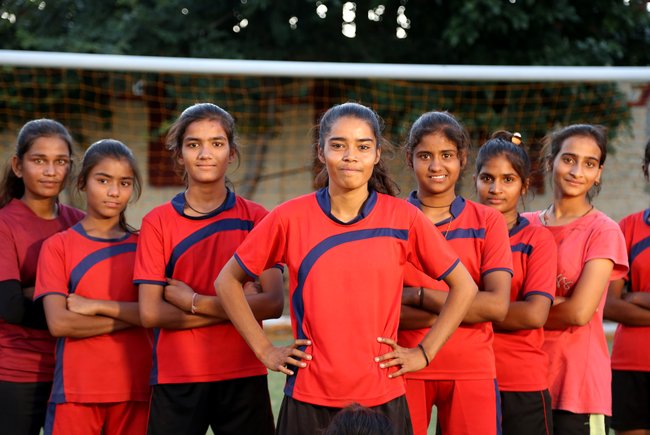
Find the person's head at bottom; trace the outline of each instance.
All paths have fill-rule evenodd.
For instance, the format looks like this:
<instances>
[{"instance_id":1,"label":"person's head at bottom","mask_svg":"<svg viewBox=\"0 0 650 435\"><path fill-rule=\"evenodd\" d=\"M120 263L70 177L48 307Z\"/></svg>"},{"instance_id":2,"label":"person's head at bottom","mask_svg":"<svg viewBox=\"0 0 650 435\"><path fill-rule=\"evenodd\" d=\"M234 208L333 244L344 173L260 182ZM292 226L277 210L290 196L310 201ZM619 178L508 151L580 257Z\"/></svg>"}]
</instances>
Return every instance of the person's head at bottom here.
<instances>
[{"instance_id":1,"label":"person's head at bottom","mask_svg":"<svg viewBox=\"0 0 650 435\"><path fill-rule=\"evenodd\" d=\"M335 415L324 434L325 435L386 435L394 433L393 423L387 416L370 408L365 407L355 403L344 408Z\"/></svg>"}]
</instances>

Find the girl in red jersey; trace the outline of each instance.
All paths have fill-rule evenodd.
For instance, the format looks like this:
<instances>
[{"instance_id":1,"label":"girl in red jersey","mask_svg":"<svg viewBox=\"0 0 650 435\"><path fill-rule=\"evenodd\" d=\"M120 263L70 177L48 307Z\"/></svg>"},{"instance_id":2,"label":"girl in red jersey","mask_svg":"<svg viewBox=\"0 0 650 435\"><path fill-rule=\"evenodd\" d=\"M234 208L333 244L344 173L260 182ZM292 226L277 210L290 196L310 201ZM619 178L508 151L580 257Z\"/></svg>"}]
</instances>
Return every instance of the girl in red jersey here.
<instances>
[{"instance_id":1,"label":"girl in red jersey","mask_svg":"<svg viewBox=\"0 0 650 435\"><path fill-rule=\"evenodd\" d=\"M416 435L425 435L431 419L432 406L437 405L439 431L446 435L465 434L497 434L500 430L500 408L492 343L493 339L492 321L503 321L507 314L512 272L512 259L506 222L498 211L455 195L456 184L466 163L469 139L465 130L453 116L446 112L430 112L422 115L412 125L406 145L407 162L415 174L419 188L409 196L408 201L423 211L457 253L479 288L479 292L463 321L428 368L407 376L407 399ZM431 323L435 324L440 308L448 296L447 287L426 278L414 268L409 268L406 274L399 339L400 345L409 346L419 342ZM434 257L439 254L433 251L428 254Z\"/></svg>"},{"instance_id":2,"label":"girl in red jersey","mask_svg":"<svg viewBox=\"0 0 650 435\"><path fill-rule=\"evenodd\" d=\"M624 278L615 280L610 283L604 314L606 318L619 322L614 339L611 359L612 375L612 428L616 430L616 435L650 435L650 364L650 353L646 345L650 337L650 208L625 217L620 223L625 239L629 259L630 271ZM650 181L649 173L650 157L650 140L645 146L645 155L642 168L646 181Z\"/></svg>"},{"instance_id":3,"label":"girl in red jersey","mask_svg":"<svg viewBox=\"0 0 650 435\"><path fill-rule=\"evenodd\" d=\"M549 355L549 386L552 398L554 433L559 434L607 434L605 416L611 415L611 372L607 345L602 325L605 294L609 281L622 278L627 272L627 258L624 239L619 226L591 204L591 192L598 190L607 153L607 140L604 128L585 124L567 126L549 137L545 158L546 168L552 175L554 201L546 209L522 215L535 225L545 225L554 236L558 250L558 261L556 281L556 297L545 325L545 340L543 348Z\"/></svg>"},{"instance_id":4,"label":"girl in red jersey","mask_svg":"<svg viewBox=\"0 0 650 435\"><path fill-rule=\"evenodd\" d=\"M508 313L503 321L493 323L495 334L493 344L501 403L502 431L503 435L548 435L553 433L551 400L548 388L547 357L542 348L544 337L543 326L546 321L555 293L555 281L557 262L557 249L552 235L546 228L531 225L527 219L519 215L517 208L519 201L527 192L531 166L529 158L521 143L521 135L502 131L496 133L480 149L476 159L475 180L479 202L500 211L507 222L514 267Z\"/></svg>"},{"instance_id":5,"label":"girl in red jersey","mask_svg":"<svg viewBox=\"0 0 650 435\"><path fill-rule=\"evenodd\" d=\"M220 107L209 103L200 103L187 108L170 128L166 141L175 161L183 171L187 189L145 216L139 239L134 279L139 286L141 316L145 325L154 328L155 344L150 382L153 388L149 425L149 434L205 434L209 425L216 434L273 434L274 424L267 383L267 372L229 321L222 307L221 295L215 296L213 283L222 267L250 232L268 212L263 207L240 197L227 187L226 170L239 154L233 117ZM252 282L247 284L247 300L258 321L279 316L283 308L283 281L281 268L271 266L259 276L260 287Z\"/></svg>"},{"instance_id":6,"label":"girl in red jersey","mask_svg":"<svg viewBox=\"0 0 650 435\"><path fill-rule=\"evenodd\" d=\"M19 435L38 435L43 425L53 376L55 339L48 333L41 301L32 302L38 257L42 242L50 236L76 223L84 215L81 211L59 203L58 196L64 186L72 166L72 138L64 126L54 120L40 119L27 122L18 133L15 153L6 169L0 188L0 428L8 433Z\"/></svg>"},{"instance_id":7,"label":"girl in red jersey","mask_svg":"<svg viewBox=\"0 0 650 435\"><path fill-rule=\"evenodd\" d=\"M392 418L395 434L411 434L402 375L426 366L458 324L474 296L476 288L466 271L440 235L419 211L393 196L397 189L383 167L379 117L370 109L357 103L347 103L330 108L321 118L316 154L323 167L316 180L319 190L280 205L251 233L222 271L216 283L229 316L251 347L268 368L288 374L277 430L279 434L319 433L325 429L338 410L354 402L375 409ZM292 325L295 342L287 347L275 347L263 333L245 302L242 283L276 262L285 262L289 268ZM449 299L436 323L420 342L409 348L399 347L396 342L404 268L410 261L433 278L444 279L451 289ZM437 257L427 255L432 250L438 251Z\"/></svg>"},{"instance_id":8,"label":"girl in red jersey","mask_svg":"<svg viewBox=\"0 0 650 435\"><path fill-rule=\"evenodd\" d=\"M136 290L131 281L137 237L132 228L126 224L124 213L130 198L139 196L141 183L133 153L122 143L109 138L92 144L85 152L76 188L85 193L87 208L85 218L69 229L53 236L45 242L39 259L35 298L42 298L49 330L57 338L55 375L46 419L45 434L85 435L89 434L104 435L145 434L150 390L147 379L151 363L151 336L141 325Z\"/></svg>"}]
</instances>

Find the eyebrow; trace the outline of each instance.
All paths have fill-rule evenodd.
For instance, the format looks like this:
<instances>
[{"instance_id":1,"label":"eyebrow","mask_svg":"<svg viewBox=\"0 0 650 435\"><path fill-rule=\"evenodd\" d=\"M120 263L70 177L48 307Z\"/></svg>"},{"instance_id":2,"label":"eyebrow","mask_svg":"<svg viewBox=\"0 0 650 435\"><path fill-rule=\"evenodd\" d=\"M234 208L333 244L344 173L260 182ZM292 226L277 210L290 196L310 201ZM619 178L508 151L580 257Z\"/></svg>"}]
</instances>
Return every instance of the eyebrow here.
<instances>
[{"instance_id":1,"label":"eyebrow","mask_svg":"<svg viewBox=\"0 0 650 435\"><path fill-rule=\"evenodd\" d=\"M49 157L45 154L40 153L37 153L33 154L29 154L33 157ZM70 155L66 154L60 154L62 155L57 155L53 157L56 158L61 158L65 157L66 158L70 158Z\"/></svg>"},{"instance_id":2,"label":"eyebrow","mask_svg":"<svg viewBox=\"0 0 650 435\"><path fill-rule=\"evenodd\" d=\"M355 142L368 142L368 141L372 142L376 141L372 138L361 138L357 139L354 139ZM327 139L329 140L327 141L332 141L336 140L341 141L345 141L349 139L345 137L331 137Z\"/></svg>"},{"instance_id":3,"label":"eyebrow","mask_svg":"<svg viewBox=\"0 0 650 435\"><path fill-rule=\"evenodd\" d=\"M573 157L577 159L579 157L577 154L568 152L565 152L560 155L562 156L569 156ZM593 156L584 156L585 159L600 161L601 160L597 157Z\"/></svg>"},{"instance_id":4,"label":"eyebrow","mask_svg":"<svg viewBox=\"0 0 650 435\"><path fill-rule=\"evenodd\" d=\"M183 143L191 141L201 141L201 138L195 137L188 137L190 136L183 138ZM226 140L228 139L224 136L215 136L217 137L211 137L206 139L210 141L219 140Z\"/></svg>"},{"instance_id":5,"label":"eyebrow","mask_svg":"<svg viewBox=\"0 0 650 435\"><path fill-rule=\"evenodd\" d=\"M114 178L116 178L111 175L107 173L99 172L98 172L94 174L94 176L98 176L112 179ZM126 176L128 177L120 177L121 180L132 180L136 177L130 176Z\"/></svg>"}]
</instances>

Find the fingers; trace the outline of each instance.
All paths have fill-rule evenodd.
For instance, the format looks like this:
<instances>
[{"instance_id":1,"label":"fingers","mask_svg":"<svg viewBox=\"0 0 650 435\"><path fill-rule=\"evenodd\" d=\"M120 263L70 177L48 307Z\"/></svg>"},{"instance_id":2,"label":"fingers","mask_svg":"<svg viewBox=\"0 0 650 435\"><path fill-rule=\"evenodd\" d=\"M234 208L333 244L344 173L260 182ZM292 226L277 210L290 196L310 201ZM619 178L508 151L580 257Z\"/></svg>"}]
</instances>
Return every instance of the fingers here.
<instances>
[{"instance_id":1,"label":"fingers","mask_svg":"<svg viewBox=\"0 0 650 435\"><path fill-rule=\"evenodd\" d=\"M383 337L378 337L377 340L378 342L386 344L390 346L395 350L398 348L397 342L394 340L389 338Z\"/></svg>"},{"instance_id":2,"label":"fingers","mask_svg":"<svg viewBox=\"0 0 650 435\"><path fill-rule=\"evenodd\" d=\"M311 346L311 341L307 339L295 339L293 345L294 347L305 346Z\"/></svg>"}]
</instances>

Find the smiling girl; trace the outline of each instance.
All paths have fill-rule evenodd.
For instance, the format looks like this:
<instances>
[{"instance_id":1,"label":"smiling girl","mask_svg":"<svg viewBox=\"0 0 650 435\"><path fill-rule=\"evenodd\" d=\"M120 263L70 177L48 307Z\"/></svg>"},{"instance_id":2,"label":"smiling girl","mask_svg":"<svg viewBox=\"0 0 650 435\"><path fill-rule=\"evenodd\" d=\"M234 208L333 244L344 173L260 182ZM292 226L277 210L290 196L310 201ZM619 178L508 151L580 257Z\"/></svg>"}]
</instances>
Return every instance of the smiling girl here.
<instances>
[{"instance_id":1,"label":"smiling girl","mask_svg":"<svg viewBox=\"0 0 650 435\"><path fill-rule=\"evenodd\" d=\"M55 339L48 333L41 301L32 302L38 257L42 243L48 237L73 225L83 217L83 212L60 203L58 197L64 187L72 166L72 139L65 127L56 121L48 119L27 121L18 134L15 153L5 171L0 190L0 426L8 433L19 435L38 435L44 423L47 403L53 380Z\"/></svg>"},{"instance_id":2,"label":"smiling girl","mask_svg":"<svg viewBox=\"0 0 650 435\"><path fill-rule=\"evenodd\" d=\"M618 225L594 207L591 201L592 192L598 191L607 154L607 140L604 128L586 124L579 124L566 127L552 134L547 142L545 162L553 183L553 203L543 210L522 215L533 224L546 226L554 236L558 250L558 261L556 281L556 297L545 325L545 342L543 348L549 355L550 363L549 370L550 388L553 404L554 430L556 434L607 434L605 416L611 415L611 375L608 349L602 325L605 296L609 281L622 278L626 274L628 267L624 238Z\"/></svg>"},{"instance_id":3,"label":"smiling girl","mask_svg":"<svg viewBox=\"0 0 650 435\"><path fill-rule=\"evenodd\" d=\"M500 410L492 343L493 338L492 321L503 321L507 313L512 271L512 259L505 220L499 212L456 195L456 184L467 161L469 139L466 131L452 115L446 112L428 112L419 117L411 127L406 146L408 163L415 175L418 187L407 200L422 211L454 249L480 289L461 325L427 368L407 376L407 397L416 435L427 434L433 406L437 406L438 424L443 434L496 434L501 430L498 415ZM448 295L447 286L428 278L411 266L406 272L399 338L400 344L409 347L419 342L430 326L438 322L438 314ZM428 255L435 257L440 253L431 250Z\"/></svg>"},{"instance_id":4,"label":"smiling girl","mask_svg":"<svg viewBox=\"0 0 650 435\"><path fill-rule=\"evenodd\" d=\"M316 153L324 168L317 178L319 191L289 201L275 208L239 247L216 281L229 317L258 357L268 368L288 374L277 429L279 434L321 433L338 410L355 402L374 409L392 418L395 434L409 434L412 430L406 403L403 374L421 369L431 361L447 338L457 326L474 296L476 288L467 272L436 229L417 209L392 196L396 190L383 165L380 118L370 109L354 102L331 107L321 118ZM285 262L289 270L292 326L295 342L287 347L274 347L254 319L242 293L242 283L276 262ZM433 279L442 279L450 286L450 296L435 325L411 349L396 345L404 269L407 262L413 263Z\"/></svg>"},{"instance_id":5,"label":"smiling girl","mask_svg":"<svg viewBox=\"0 0 650 435\"><path fill-rule=\"evenodd\" d=\"M150 367L151 341L149 333L141 326L137 300L137 291L130 279L133 269L137 236L126 222L124 213L130 199L139 197L141 182L132 152L121 142L109 138L92 144L85 152L76 187L84 193L87 205L85 218L71 228L50 238L45 242L39 259L35 298L42 299L50 332L57 338L55 374L44 433L48 435L92 435L145 434L149 394L147 375Z\"/></svg>"}]
</instances>

